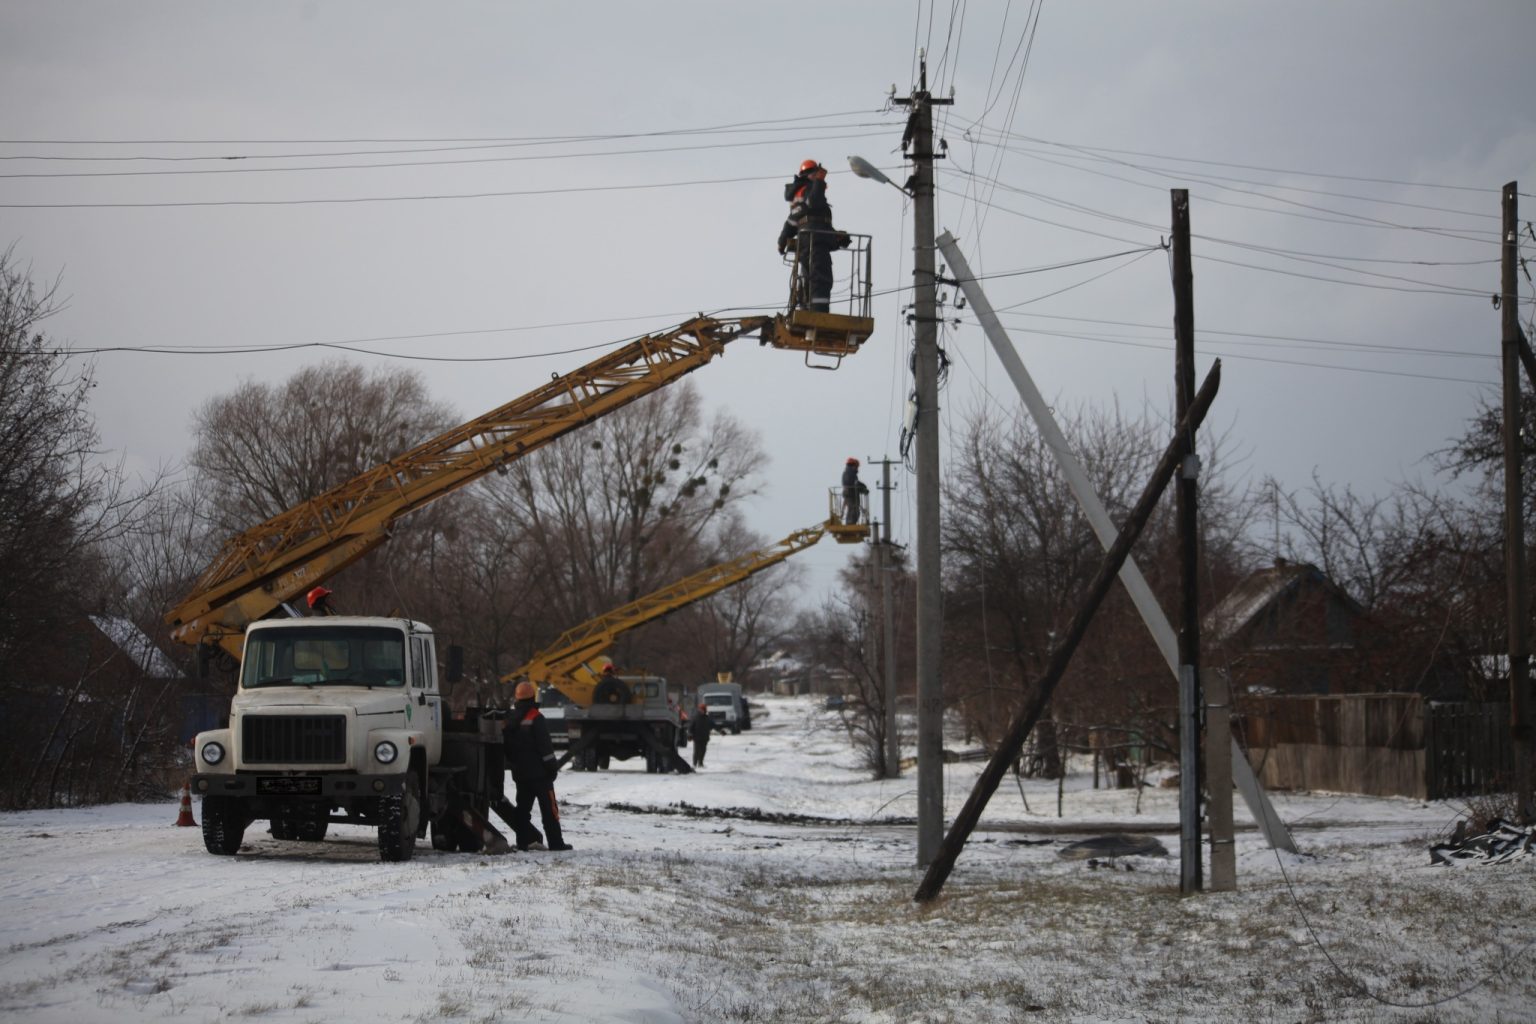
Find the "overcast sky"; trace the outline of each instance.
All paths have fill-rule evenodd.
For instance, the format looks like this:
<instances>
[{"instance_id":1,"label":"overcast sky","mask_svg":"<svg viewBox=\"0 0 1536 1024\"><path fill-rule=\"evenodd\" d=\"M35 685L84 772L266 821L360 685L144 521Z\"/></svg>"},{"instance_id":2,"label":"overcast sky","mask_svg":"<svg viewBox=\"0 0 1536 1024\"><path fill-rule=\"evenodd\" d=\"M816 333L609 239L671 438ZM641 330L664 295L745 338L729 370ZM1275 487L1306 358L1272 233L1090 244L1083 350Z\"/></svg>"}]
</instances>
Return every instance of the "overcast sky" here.
<instances>
[{"instance_id":1,"label":"overcast sky","mask_svg":"<svg viewBox=\"0 0 1536 1024\"><path fill-rule=\"evenodd\" d=\"M811 5L723 3L89 3L13 0L0 6L0 238L41 282L59 278L69 306L48 324L55 341L74 349L181 348L176 354L102 351L92 405L104 443L138 473L184 463L193 409L248 378L278 382L337 350L196 354L207 350L339 344L365 365L407 364L468 419L640 332L663 329L696 311L762 312L783 301L788 275L772 245L786 210L780 186L807 156L828 164L838 226L874 235L877 336L834 374L745 340L691 378L711 402L757 428L771 457L749 520L768 539L820 520L845 456L895 456L908 377L911 217L897 191L846 174L846 155L860 153L901 180L902 115L884 102L914 85L917 48L928 47L931 86L956 100L943 114L938 225L958 235L997 306L1038 386L1059 405L1170 409L1172 291L1160 240L1168 235L1170 188L1191 189L1199 373L1220 355L1225 379L1211 422L1230 428L1244 478L1348 484L1367 494L1432 474L1423 457L1458 433L1497 380L1500 186L1520 180L1522 221L1536 219L1536 5L1527 0L1443 3L829 2ZM973 320L944 336L953 367L941 403L946 433L977 408L1013 409L1018 401ZM831 586L847 551L830 544L798 557L815 591ZM896 539L912 541L912 478L900 473Z\"/></svg>"}]
</instances>

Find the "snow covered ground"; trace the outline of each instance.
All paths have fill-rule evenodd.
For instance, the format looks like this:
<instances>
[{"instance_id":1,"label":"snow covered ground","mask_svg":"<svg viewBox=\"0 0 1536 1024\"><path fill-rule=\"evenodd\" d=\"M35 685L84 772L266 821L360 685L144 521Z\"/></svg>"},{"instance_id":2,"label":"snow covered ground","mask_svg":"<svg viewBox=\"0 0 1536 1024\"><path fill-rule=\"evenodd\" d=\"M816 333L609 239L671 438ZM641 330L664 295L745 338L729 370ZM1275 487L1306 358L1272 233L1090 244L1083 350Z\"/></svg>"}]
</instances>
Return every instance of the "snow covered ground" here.
<instances>
[{"instance_id":1,"label":"snow covered ground","mask_svg":"<svg viewBox=\"0 0 1536 1024\"><path fill-rule=\"evenodd\" d=\"M750 733L714 738L705 770L691 776L652 776L626 763L607 773L562 773L559 786L571 852L488 856L438 853L422 842L412 863L379 864L371 832L341 826L321 845L275 841L256 823L236 858L205 854L198 829L175 828L176 802L0 815L0 1020L70 1022L663 1022L1452 1021L1536 1021L1536 857L1496 866L1430 867L1427 844L1450 831L1460 808L1447 803L1275 794L1304 853L1277 857L1251 828L1238 833L1239 892L1179 898L1176 858L1134 857L1095 863L1058 856L1064 844L1130 822L1177 851L1175 790L1145 789L1138 814L1131 791L1092 790L1090 777L1069 778L1058 819L1054 782L1026 781L1027 811L1012 780L1003 785L936 904L915 905L914 833L915 779L864 780L834 715L805 698L758 698L767 713ZM948 765L946 810L958 811L981 765ZM834 824L755 820L748 811L852 820Z\"/></svg>"}]
</instances>

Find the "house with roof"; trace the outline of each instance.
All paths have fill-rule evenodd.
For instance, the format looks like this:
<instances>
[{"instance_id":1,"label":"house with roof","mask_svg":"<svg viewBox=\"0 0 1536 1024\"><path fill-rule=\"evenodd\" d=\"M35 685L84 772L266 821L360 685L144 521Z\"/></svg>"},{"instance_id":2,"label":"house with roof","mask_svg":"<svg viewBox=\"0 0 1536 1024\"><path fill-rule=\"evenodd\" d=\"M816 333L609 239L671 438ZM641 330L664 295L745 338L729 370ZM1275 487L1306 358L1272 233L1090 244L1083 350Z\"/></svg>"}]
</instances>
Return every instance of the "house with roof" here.
<instances>
[{"instance_id":1,"label":"house with roof","mask_svg":"<svg viewBox=\"0 0 1536 1024\"><path fill-rule=\"evenodd\" d=\"M1365 692L1389 689L1373 670L1373 653L1382 645L1379 627L1359 604L1316 566L1277 559L1275 563L1248 576L1205 616L1202 625L1202 663L1226 671L1236 693L1271 694L1319 694Z\"/></svg>"}]
</instances>

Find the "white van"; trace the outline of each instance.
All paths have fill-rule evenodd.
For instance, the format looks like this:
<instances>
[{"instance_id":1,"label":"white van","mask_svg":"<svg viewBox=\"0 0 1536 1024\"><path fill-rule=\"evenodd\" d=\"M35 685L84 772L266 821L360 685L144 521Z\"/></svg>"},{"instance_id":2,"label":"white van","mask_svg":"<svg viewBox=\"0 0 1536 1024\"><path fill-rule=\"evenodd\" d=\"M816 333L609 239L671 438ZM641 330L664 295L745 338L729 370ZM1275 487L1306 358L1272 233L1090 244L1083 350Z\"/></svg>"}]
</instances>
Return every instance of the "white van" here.
<instances>
[{"instance_id":1,"label":"white van","mask_svg":"<svg viewBox=\"0 0 1536 1024\"><path fill-rule=\"evenodd\" d=\"M697 689L697 701L704 705L712 721L719 727L728 729L733 735L751 729L750 711L740 684L734 683L700 684Z\"/></svg>"}]
</instances>

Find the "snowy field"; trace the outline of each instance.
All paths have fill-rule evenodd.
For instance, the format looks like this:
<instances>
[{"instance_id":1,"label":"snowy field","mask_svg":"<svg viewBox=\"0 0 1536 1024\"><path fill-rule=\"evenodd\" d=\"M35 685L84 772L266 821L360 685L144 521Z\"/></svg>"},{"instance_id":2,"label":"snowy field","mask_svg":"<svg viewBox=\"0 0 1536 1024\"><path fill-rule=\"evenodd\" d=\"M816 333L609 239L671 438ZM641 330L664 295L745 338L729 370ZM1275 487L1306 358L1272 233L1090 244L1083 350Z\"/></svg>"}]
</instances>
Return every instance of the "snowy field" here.
<instances>
[{"instance_id":1,"label":"snowy field","mask_svg":"<svg viewBox=\"0 0 1536 1024\"><path fill-rule=\"evenodd\" d=\"M626 763L607 773L562 773L559 786L571 853L439 854L423 841L412 863L379 864L372 832L337 826L321 845L275 841L258 822L236 858L206 855L197 829L175 827L177 802L0 815L0 1020L66 1022L626 1022L1251 1022L1527 1022L1536 1020L1536 857L1497 866L1430 867L1427 844L1450 831L1458 806L1319 795L1274 795L1304 853L1278 858L1251 828L1238 831L1239 892L1179 898L1176 858L1134 857L1092 864L1059 856L1063 845L1128 823L1177 851L1176 791L1145 789L1138 814L1131 791L1092 790L1090 776L1069 778L1058 818L1056 784L1026 780L1027 811L1016 786L1006 781L936 904L914 905L915 776L879 783L862 778L835 716L807 698L758 699L765 712L749 734L716 736L700 774L652 777ZM957 812L981 765L948 765L946 809ZM752 812L839 819L836 824L753 819Z\"/></svg>"}]
</instances>

